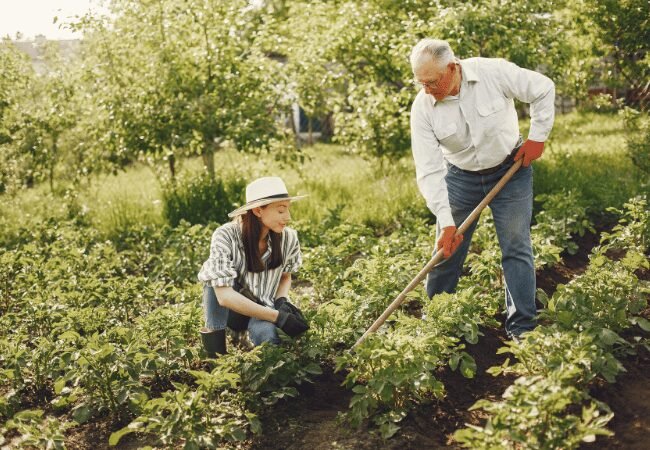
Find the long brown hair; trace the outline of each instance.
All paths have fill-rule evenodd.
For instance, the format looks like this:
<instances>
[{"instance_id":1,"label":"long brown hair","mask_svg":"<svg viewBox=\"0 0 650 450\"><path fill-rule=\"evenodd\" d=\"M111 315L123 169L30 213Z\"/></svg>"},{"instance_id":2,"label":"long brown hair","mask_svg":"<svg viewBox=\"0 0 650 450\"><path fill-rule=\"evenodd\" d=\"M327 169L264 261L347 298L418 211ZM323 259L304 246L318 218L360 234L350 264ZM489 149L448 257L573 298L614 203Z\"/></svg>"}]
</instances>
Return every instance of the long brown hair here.
<instances>
[{"instance_id":1,"label":"long brown hair","mask_svg":"<svg viewBox=\"0 0 650 450\"><path fill-rule=\"evenodd\" d=\"M262 227L261 220L249 209L245 214L241 216L242 222L242 234L246 259L247 270L251 272L261 272L268 269L273 269L278 267L283 263L282 246L282 234L269 230L272 251L266 267L262 262L259 247L259 243Z\"/></svg>"}]
</instances>

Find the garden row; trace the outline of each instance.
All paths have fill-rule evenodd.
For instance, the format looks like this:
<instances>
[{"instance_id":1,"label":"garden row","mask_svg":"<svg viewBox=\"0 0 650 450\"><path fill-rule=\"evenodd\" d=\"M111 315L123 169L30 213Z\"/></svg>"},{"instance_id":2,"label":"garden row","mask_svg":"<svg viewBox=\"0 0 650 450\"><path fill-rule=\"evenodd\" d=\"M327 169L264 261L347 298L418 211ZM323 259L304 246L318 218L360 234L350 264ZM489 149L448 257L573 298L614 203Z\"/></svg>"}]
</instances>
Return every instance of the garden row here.
<instances>
[{"instance_id":1,"label":"garden row","mask_svg":"<svg viewBox=\"0 0 650 450\"><path fill-rule=\"evenodd\" d=\"M258 415L282 398L297 395L296 386L321 372L321 365L336 365L347 373L346 384L355 392L347 416L353 426L371 418L385 438L395 434L403 417L418 404L444 396L444 386L434 372L447 364L470 379L477 369L464 344L478 342L480 326L496 326L502 295L500 257L490 214L485 214L474 236L468 274L462 280L457 294L439 296L431 303L419 288L390 323L351 354L347 350L428 260L434 239L431 226L421 219L402 220L401 227L379 237L369 227L347 224L305 230L305 264L299 278L311 287L295 300L305 309L313 328L295 344L288 340L280 347L262 346L245 353L232 346L230 354L205 366L196 333L201 324L200 289L194 277L204 257L197 243L208 242L213 226L190 226L182 221L177 228L137 228L110 242L83 224L46 221L39 227L18 233L0 256L4 270L0 276L0 415L4 422L0 444L62 448L71 429L87 421L109 421L112 445L134 432L149 443L197 448L242 440L263 431ZM565 193L539 198L543 206L532 232L538 267L557 263L563 250L576 251L571 237L592 227L577 196ZM645 204L634 203L636 213L627 212L628 224L616 230L609 241L628 243L629 235L642 236L647 245L647 215ZM642 264L640 247L616 264ZM546 313L566 311L555 307L554 296ZM620 279L625 287L633 278Z\"/></svg>"},{"instance_id":2,"label":"garden row","mask_svg":"<svg viewBox=\"0 0 650 450\"><path fill-rule=\"evenodd\" d=\"M618 358L635 353L640 345L650 350L650 321L638 314L647 311L650 289L647 282L638 279L637 274L650 268L647 255L650 238L650 216L645 199L638 197L626 204L620 223L612 232L604 235L600 246L593 249L587 271L565 285L561 285L550 299L540 291L539 296L545 306L539 317L544 323L518 343L510 342L500 351L511 353L517 361L512 364L508 358L504 364L490 369L493 375L514 374L518 377L503 395L503 400L495 402L480 400L472 408L481 408L490 414L484 426L470 426L455 433L456 439L468 447L477 449L500 448L576 448L583 442L593 442L597 435L611 435L605 427L613 416L608 406L588 395L590 383L598 376L612 383L618 374L625 369Z\"/></svg>"}]
</instances>

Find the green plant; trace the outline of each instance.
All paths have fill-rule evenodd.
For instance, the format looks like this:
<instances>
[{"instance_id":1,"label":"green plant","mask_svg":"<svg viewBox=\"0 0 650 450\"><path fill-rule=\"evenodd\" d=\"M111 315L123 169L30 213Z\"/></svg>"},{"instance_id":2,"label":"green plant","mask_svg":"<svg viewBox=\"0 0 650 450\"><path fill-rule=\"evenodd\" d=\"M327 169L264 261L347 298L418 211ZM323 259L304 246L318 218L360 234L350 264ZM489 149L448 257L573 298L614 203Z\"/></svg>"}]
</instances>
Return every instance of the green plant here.
<instances>
[{"instance_id":1,"label":"green plant","mask_svg":"<svg viewBox=\"0 0 650 450\"><path fill-rule=\"evenodd\" d=\"M133 333L125 329L117 328L111 331L110 336L92 335L79 350L62 355L61 360L67 367L66 374L55 382L55 392L61 396L55 400L56 407L64 407L81 399L81 403L76 404L72 412L75 420L80 423L86 422L92 416L105 410L115 418L124 417L129 411L137 412L148 398L148 391L139 383L139 377L142 370L137 358L139 342L133 339Z\"/></svg>"},{"instance_id":2,"label":"green plant","mask_svg":"<svg viewBox=\"0 0 650 450\"><path fill-rule=\"evenodd\" d=\"M512 364L509 357L501 366L492 367L487 371L493 375L508 374L513 373L520 376L527 376L540 375L547 377L555 375L565 385L574 385L580 388L585 388L589 382L597 376L601 376L609 382L614 382L617 374L625 370L620 362L608 351L602 347L598 336L587 333L581 333L574 330L564 331L552 326L540 326L533 331L525 334L519 343L509 342L496 353L510 353L515 357L517 362Z\"/></svg>"},{"instance_id":3,"label":"green plant","mask_svg":"<svg viewBox=\"0 0 650 450\"><path fill-rule=\"evenodd\" d=\"M537 196L535 200L542 203L542 210L535 215L536 224L532 228L532 235L539 234L549 239L551 244L556 246L572 255L577 252L578 246L572 239L573 235L583 236L587 230L596 233L592 223L588 217L587 210L580 196L571 190L550 194L542 194Z\"/></svg>"},{"instance_id":4,"label":"green plant","mask_svg":"<svg viewBox=\"0 0 650 450\"><path fill-rule=\"evenodd\" d=\"M62 450L66 448L64 443L65 437L64 432L69 428L73 426L72 422L62 421L53 417L43 417L45 413L41 410L25 410L16 414L0 428L0 445L4 446L6 444L11 448L21 448L30 447L41 448L49 450ZM18 437L9 441L4 436L9 430L18 432Z\"/></svg>"},{"instance_id":5,"label":"green plant","mask_svg":"<svg viewBox=\"0 0 650 450\"><path fill-rule=\"evenodd\" d=\"M215 448L223 441L240 441L245 439L249 428L254 432L259 432L261 428L259 421L255 415L242 409L241 401L227 389L220 394L215 394L214 390L235 387L240 384L236 374L220 371L210 374L202 373L198 380L200 388L194 391L185 385L174 383L175 390L163 392L162 397L150 400L143 406L142 414L125 427L111 434L108 445L116 446L122 437L133 432L150 434L156 437L163 445L168 446L183 444L183 449Z\"/></svg>"},{"instance_id":6,"label":"green plant","mask_svg":"<svg viewBox=\"0 0 650 450\"><path fill-rule=\"evenodd\" d=\"M612 261L605 256L602 249L596 248L590 259L590 264L586 272L565 285L560 285L553 297L549 299L542 293L538 292L540 299L546 306L540 315L544 319L549 319L564 329L574 329L578 331L590 331L598 332L603 329L618 332L630 325L630 320L647 306L646 289L633 272L640 265L648 267L647 259L640 257L633 257L620 261Z\"/></svg>"},{"instance_id":7,"label":"green plant","mask_svg":"<svg viewBox=\"0 0 650 450\"><path fill-rule=\"evenodd\" d=\"M613 228L611 233L602 233L602 242L607 248L632 249L639 253L645 253L650 245L650 211L646 196L638 196L627 201L623 206L623 210L612 208L607 210L615 213L620 216L619 223Z\"/></svg>"},{"instance_id":8,"label":"green plant","mask_svg":"<svg viewBox=\"0 0 650 450\"><path fill-rule=\"evenodd\" d=\"M224 223L228 220L227 215L241 201L244 184L243 180L239 179L226 183L222 179L209 177L206 173L201 175L169 181L162 188L163 214L168 223L173 227L178 226L183 219L191 224L206 224L210 222Z\"/></svg>"},{"instance_id":9,"label":"green plant","mask_svg":"<svg viewBox=\"0 0 650 450\"><path fill-rule=\"evenodd\" d=\"M607 436L613 434L604 427L614 417L606 405L590 398L586 392L573 386L566 386L554 376L559 373L555 371L549 376L536 375L519 377L504 393L502 401L493 402L486 400L479 400L469 410L481 409L491 414L484 427L471 425L454 433L454 438L466 447L474 449L491 449L495 448L516 449L553 449L560 448L569 449L576 448L583 442L593 442L598 435ZM581 413L575 411L572 405L581 405Z\"/></svg>"},{"instance_id":10,"label":"green plant","mask_svg":"<svg viewBox=\"0 0 650 450\"><path fill-rule=\"evenodd\" d=\"M351 388L354 394L350 402L350 410L345 414L352 426L358 426L370 416L383 437L389 439L399 428L398 424L414 404L428 398L441 398L444 393L443 384L433 375L436 369L445 365L450 358L454 358L454 349L457 339L428 332L418 319L400 317L398 327L392 332L372 336L352 352L342 356L337 360L337 371L347 366L350 370L344 382L347 387ZM471 357L466 354L458 359L452 359L456 366L461 359L463 372L470 376Z\"/></svg>"}]
</instances>

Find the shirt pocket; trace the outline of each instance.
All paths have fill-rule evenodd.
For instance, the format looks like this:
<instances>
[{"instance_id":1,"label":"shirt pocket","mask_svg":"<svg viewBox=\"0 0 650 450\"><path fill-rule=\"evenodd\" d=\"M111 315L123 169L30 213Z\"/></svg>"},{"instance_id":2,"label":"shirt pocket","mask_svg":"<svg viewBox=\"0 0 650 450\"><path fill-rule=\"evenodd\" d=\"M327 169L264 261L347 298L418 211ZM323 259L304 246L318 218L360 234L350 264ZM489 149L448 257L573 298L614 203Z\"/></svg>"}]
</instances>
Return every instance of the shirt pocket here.
<instances>
[{"instance_id":1,"label":"shirt pocket","mask_svg":"<svg viewBox=\"0 0 650 450\"><path fill-rule=\"evenodd\" d=\"M462 146L459 138L457 135L457 125L454 123L448 123L434 128L434 133L439 142L450 152L454 152L462 150Z\"/></svg>"},{"instance_id":2,"label":"shirt pocket","mask_svg":"<svg viewBox=\"0 0 650 450\"><path fill-rule=\"evenodd\" d=\"M481 101L477 104L477 111L480 118L481 127L486 135L493 135L498 133L505 120L503 115L506 105L505 100L500 97L498 98L489 100Z\"/></svg>"}]
</instances>

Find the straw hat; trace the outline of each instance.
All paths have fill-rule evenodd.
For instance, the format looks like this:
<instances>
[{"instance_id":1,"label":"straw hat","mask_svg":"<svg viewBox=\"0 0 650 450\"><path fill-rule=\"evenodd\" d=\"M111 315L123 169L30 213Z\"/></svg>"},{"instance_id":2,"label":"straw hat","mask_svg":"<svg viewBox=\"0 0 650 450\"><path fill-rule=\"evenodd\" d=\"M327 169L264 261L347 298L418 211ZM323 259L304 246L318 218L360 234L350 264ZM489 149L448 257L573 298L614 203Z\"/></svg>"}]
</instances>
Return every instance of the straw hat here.
<instances>
[{"instance_id":1,"label":"straw hat","mask_svg":"<svg viewBox=\"0 0 650 450\"><path fill-rule=\"evenodd\" d=\"M287 188L281 178L277 177L263 177L255 180L246 186L246 204L236 209L227 215L231 218L242 214L251 209L269 204L274 202L283 201L295 201L307 197L307 195L293 196L289 196Z\"/></svg>"}]
</instances>

